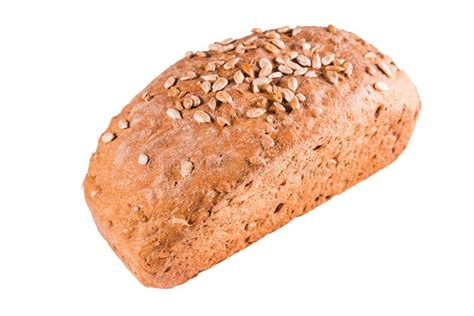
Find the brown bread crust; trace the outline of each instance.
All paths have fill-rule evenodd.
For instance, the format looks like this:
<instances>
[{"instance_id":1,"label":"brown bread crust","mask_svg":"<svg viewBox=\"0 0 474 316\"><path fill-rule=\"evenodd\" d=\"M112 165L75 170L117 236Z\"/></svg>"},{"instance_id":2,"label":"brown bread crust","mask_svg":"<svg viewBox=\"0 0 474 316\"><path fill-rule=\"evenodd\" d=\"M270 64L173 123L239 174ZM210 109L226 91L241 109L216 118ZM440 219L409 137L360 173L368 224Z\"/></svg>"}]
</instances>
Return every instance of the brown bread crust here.
<instances>
[{"instance_id":1,"label":"brown bread crust","mask_svg":"<svg viewBox=\"0 0 474 316\"><path fill-rule=\"evenodd\" d=\"M100 232L134 275L145 285L156 287L172 287L185 281L324 202L391 163L404 149L413 130L420 108L420 101L416 89L407 76L386 56L354 34L329 27L303 27L296 30L257 34L258 38L244 52L234 49L252 36L231 42L233 49L226 43L212 47L218 50L191 55L177 62L154 80L113 119L91 159L88 173L84 181L85 197ZM260 59L265 56L272 64L271 72L278 71L277 56L289 55L292 50L311 59L318 53L328 62L334 52L335 60L321 68L307 67L317 74L316 78L303 75L284 75L271 81L278 87L259 86L259 92L253 92L252 78L245 73L249 65L257 78L261 68ZM298 104L280 100L287 111L278 110L269 99L278 98L279 87L294 87L290 78L296 78L295 94L305 95ZM231 97L231 104L223 102L228 96L211 91L207 92L202 75L212 73L228 80L223 90ZM199 97L201 104L187 110L182 105L190 94ZM205 69L210 61L223 60L227 64L218 64L215 71ZM266 109L265 113L255 117L247 111L257 108ZM197 77L187 80L178 80L191 70ZM207 104L212 97L220 99L215 109ZM271 37L279 37L286 47L278 49L280 41L271 41ZM302 57L292 60L305 66L307 59ZM239 76L234 74L241 69L245 79L241 84ZM175 96L176 88L187 96ZM170 116L167 109L177 107ZM272 48L265 47L270 42L275 44Z\"/></svg>"}]
</instances>

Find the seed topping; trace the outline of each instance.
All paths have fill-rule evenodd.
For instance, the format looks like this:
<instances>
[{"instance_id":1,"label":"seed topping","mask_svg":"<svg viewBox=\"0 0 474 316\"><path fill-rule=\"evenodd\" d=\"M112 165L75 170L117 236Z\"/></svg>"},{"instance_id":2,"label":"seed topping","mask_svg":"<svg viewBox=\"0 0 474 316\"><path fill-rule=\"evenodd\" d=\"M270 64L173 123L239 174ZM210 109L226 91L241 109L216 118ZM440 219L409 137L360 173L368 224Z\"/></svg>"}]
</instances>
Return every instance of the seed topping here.
<instances>
[{"instance_id":1,"label":"seed topping","mask_svg":"<svg viewBox=\"0 0 474 316\"><path fill-rule=\"evenodd\" d=\"M223 103L227 103L232 104L233 102L233 100L231 96L228 92L224 91L220 91L216 93L216 99L221 102Z\"/></svg>"},{"instance_id":2,"label":"seed topping","mask_svg":"<svg viewBox=\"0 0 474 316\"><path fill-rule=\"evenodd\" d=\"M215 92L219 91L223 89L227 86L228 82L227 78L219 77L214 83L212 87L212 91Z\"/></svg>"},{"instance_id":3,"label":"seed topping","mask_svg":"<svg viewBox=\"0 0 474 316\"><path fill-rule=\"evenodd\" d=\"M389 90L389 86L386 83L382 82L376 82L374 85L375 90L380 91L387 91Z\"/></svg>"},{"instance_id":4,"label":"seed topping","mask_svg":"<svg viewBox=\"0 0 474 316\"><path fill-rule=\"evenodd\" d=\"M233 69L239 60L239 57L234 57L236 58L233 58L224 64L223 67L226 71L227 70Z\"/></svg>"},{"instance_id":5,"label":"seed topping","mask_svg":"<svg viewBox=\"0 0 474 316\"><path fill-rule=\"evenodd\" d=\"M114 133L110 132L107 132L102 135L101 139L103 143L108 143L112 141L116 137Z\"/></svg>"},{"instance_id":6,"label":"seed topping","mask_svg":"<svg viewBox=\"0 0 474 316\"><path fill-rule=\"evenodd\" d=\"M295 92L298 86L298 82L296 78L294 77L290 77L288 80L288 88L292 90L294 92Z\"/></svg>"},{"instance_id":7,"label":"seed topping","mask_svg":"<svg viewBox=\"0 0 474 316\"><path fill-rule=\"evenodd\" d=\"M194 71L188 71L184 73L180 78L181 82L182 81L190 80L196 78L197 75L196 74Z\"/></svg>"},{"instance_id":8,"label":"seed topping","mask_svg":"<svg viewBox=\"0 0 474 316\"><path fill-rule=\"evenodd\" d=\"M167 89L171 88L174 84L175 84L176 80L174 77L170 76L165 82L164 84L164 88Z\"/></svg>"},{"instance_id":9,"label":"seed topping","mask_svg":"<svg viewBox=\"0 0 474 316\"><path fill-rule=\"evenodd\" d=\"M249 109L246 113L247 117L252 118L256 118L262 116L266 111L266 109L260 108L251 108L253 109Z\"/></svg>"},{"instance_id":10,"label":"seed topping","mask_svg":"<svg viewBox=\"0 0 474 316\"><path fill-rule=\"evenodd\" d=\"M171 119L176 120L181 119L181 114L177 109L173 108L168 108L170 109L167 109L166 113Z\"/></svg>"},{"instance_id":11,"label":"seed topping","mask_svg":"<svg viewBox=\"0 0 474 316\"><path fill-rule=\"evenodd\" d=\"M125 119L121 119L117 122L119 123L117 124L120 129L127 129L129 126L129 122Z\"/></svg>"},{"instance_id":12,"label":"seed topping","mask_svg":"<svg viewBox=\"0 0 474 316\"><path fill-rule=\"evenodd\" d=\"M199 123L210 123L211 121L211 117L205 112L201 110L197 110L194 114L194 116L193 116L196 122L197 121Z\"/></svg>"},{"instance_id":13,"label":"seed topping","mask_svg":"<svg viewBox=\"0 0 474 316\"><path fill-rule=\"evenodd\" d=\"M392 78L393 76L392 70L391 70L390 66L388 66L385 62L381 61L377 63L377 66L387 77Z\"/></svg>"},{"instance_id":14,"label":"seed topping","mask_svg":"<svg viewBox=\"0 0 474 316\"><path fill-rule=\"evenodd\" d=\"M180 169L180 173L183 178L189 176L192 172L194 168L194 164L190 161L188 160L184 160L181 162Z\"/></svg>"},{"instance_id":15,"label":"seed topping","mask_svg":"<svg viewBox=\"0 0 474 316\"><path fill-rule=\"evenodd\" d=\"M149 162L149 158L147 154L143 153L141 153L138 157L138 163L141 165L145 165Z\"/></svg>"}]
</instances>

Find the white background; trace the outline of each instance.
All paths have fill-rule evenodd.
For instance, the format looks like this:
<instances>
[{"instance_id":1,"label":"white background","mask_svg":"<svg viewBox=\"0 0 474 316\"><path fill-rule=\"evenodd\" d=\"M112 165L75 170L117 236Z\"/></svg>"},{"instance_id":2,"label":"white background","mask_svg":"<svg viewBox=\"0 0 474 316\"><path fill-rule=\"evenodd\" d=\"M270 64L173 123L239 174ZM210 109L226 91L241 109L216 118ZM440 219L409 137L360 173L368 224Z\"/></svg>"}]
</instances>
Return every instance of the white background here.
<instances>
[{"instance_id":1,"label":"white background","mask_svg":"<svg viewBox=\"0 0 474 316\"><path fill-rule=\"evenodd\" d=\"M474 315L474 235L473 170L474 122L473 86L474 63L472 11L462 2L342 1L197 1L112 1L0 1L0 315L394 315ZM188 50L202 50L215 40L246 35L252 27L271 28L286 25L326 25L330 23L358 34L392 57L399 66L409 74L419 90L423 106L417 127L408 148L394 164L339 196L181 286L170 290L144 288L128 271L98 234L82 195L81 183L100 134L114 115L151 80Z\"/></svg>"}]
</instances>

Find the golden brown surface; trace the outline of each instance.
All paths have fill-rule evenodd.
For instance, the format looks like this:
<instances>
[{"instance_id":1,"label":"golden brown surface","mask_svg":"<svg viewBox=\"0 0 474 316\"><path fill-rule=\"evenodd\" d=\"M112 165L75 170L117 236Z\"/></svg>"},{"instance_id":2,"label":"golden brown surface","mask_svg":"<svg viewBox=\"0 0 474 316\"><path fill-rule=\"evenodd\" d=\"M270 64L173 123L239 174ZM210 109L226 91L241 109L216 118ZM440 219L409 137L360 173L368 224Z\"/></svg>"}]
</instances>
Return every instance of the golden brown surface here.
<instances>
[{"instance_id":1,"label":"golden brown surface","mask_svg":"<svg viewBox=\"0 0 474 316\"><path fill-rule=\"evenodd\" d=\"M300 31L284 30L256 34L257 39L249 44L252 35L229 43L212 45L214 50L189 56L177 62L154 80L112 120L91 159L88 173L84 181L85 197L100 232L127 266L143 284L156 287L170 287L180 284L304 213L391 163L404 149L413 130L420 107L420 102L415 88L408 77L387 57L353 34L332 28L304 27ZM281 78L266 79L279 69L293 74L282 74ZM295 50L299 56L291 60L283 58ZM228 80L210 77L200 78L208 73ZM324 64L318 68L317 53ZM217 61L216 70L208 64ZM210 98L217 98L215 108ZM269 84L259 85L259 80Z\"/></svg>"}]
</instances>

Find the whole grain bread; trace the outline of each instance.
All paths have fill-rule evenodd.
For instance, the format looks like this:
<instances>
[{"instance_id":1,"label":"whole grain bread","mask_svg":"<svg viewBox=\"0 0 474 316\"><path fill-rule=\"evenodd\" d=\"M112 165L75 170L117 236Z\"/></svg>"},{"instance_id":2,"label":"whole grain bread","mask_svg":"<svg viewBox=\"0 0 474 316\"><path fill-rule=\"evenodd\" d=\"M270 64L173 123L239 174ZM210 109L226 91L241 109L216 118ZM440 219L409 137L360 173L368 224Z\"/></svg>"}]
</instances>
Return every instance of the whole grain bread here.
<instances>
[{"instance_id":1,"label":"whole grain bread","mask_svg":"<svg viewBox=\"0 0 474 316\"><path fill-rule=\"evenodd\" d=\"M85 196L99 231L133 274L145 285L166 288L180 284L338 194L391 163L404 149L413 130L420 108L420 102L416 89L408 77L386 56L354 34L330 27L285 27L264 32L255 28L252 34L237 40L228 39L211 45L209 51L189 53L155 79L114 118L100 140L96 151L92 156L84 185Z\"/></svg>"}]
</instances>

